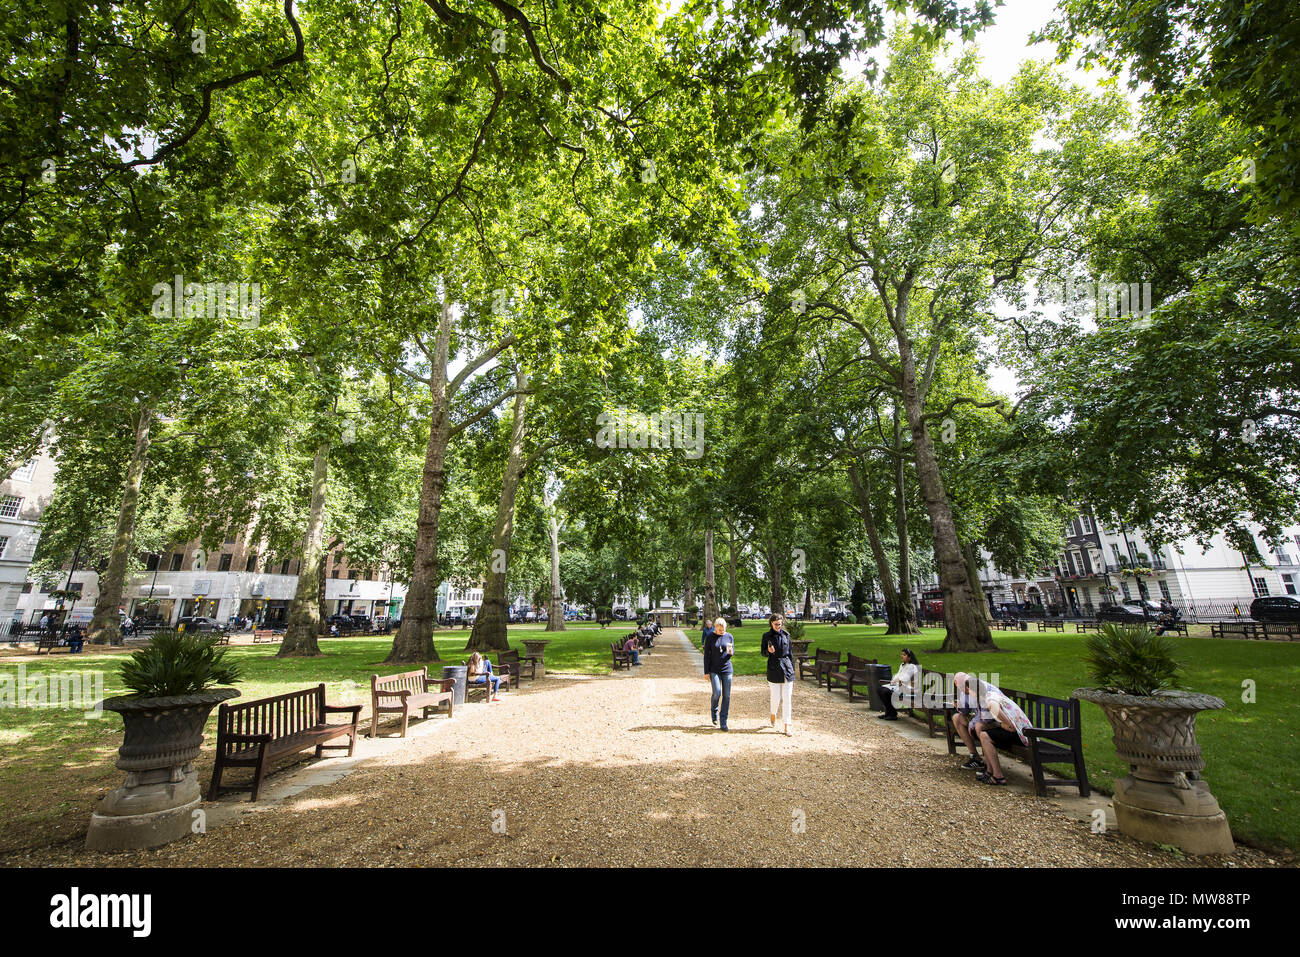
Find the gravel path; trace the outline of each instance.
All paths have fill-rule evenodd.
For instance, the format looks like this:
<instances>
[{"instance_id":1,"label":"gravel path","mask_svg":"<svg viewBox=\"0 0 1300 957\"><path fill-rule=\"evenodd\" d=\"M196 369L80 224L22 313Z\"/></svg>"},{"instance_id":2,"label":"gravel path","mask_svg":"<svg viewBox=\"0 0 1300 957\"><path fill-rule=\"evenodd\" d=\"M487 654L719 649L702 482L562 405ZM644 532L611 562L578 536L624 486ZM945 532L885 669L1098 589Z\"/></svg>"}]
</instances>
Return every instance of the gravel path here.
<instances>
[{"instance_id":1,"label":"gravel path","mask_svg":"<svg viewBox=\"0 0 1300 957\"><path fill-rule=\"evenodd\" d=\"M1017 786L990 789L956 767L958 760L903 737L860 705L801 681L794 691L794 737L769 729L766 682L759 676L735 679L729 733L711 727L707 686L697 654L680 631L668 630L641 667L603 677L552 675L502 695L501 704L469 704L448 726L365 761L352 774L168 847L126 855L91 855L72 843L7 859L4 864L155 865L618 865L1154 866L1268 864L1267 856L1242 848L1231 858L1188 861L1109 833L1102 835Z\"/></svg>"}]
</instances>

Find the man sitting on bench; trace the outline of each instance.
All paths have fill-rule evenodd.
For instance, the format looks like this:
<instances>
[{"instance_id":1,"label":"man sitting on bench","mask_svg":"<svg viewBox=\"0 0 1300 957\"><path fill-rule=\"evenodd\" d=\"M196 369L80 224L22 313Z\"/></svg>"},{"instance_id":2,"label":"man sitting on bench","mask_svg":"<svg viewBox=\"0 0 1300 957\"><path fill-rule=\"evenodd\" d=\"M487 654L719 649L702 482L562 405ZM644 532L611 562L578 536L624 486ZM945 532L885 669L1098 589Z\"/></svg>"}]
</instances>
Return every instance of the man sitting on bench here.
<instances>
[{"instance_id":1,"label":"man sitting on bench","mask_svg":"<svg viewBox=\"0 0 1300 957\"><path fill-rule=\"evenodd\" d=\"M639 655L639 642L636 634L634 633L627 637L621 647L623 651L631 654L631 664L635 666L640 666Z\"/></svg>"},{"instance_id":2,"label":"man sitting on bench","mask_svg":"<svg viewBox=\"0 0 1300 957\"><path fill-rule=\"evenodd\" d=\"M998 747L1025 746L1029 743L1024 731L1031 726L1027 717L1016 704L994 687L972 675L958 674L955 678L963 682L969 699L969 692L973 689L980 711L968 726L964 719L959 725L957 718L965 715L954 715L954 723L972 753L972 761L962 766L969 769L979 759L975 757L974 737L978 736L985 758L987 765L976 773L977 780L990 785L1001 786L1007 783L1001 769L997 752Z\"/></svg>"}]
</instances>

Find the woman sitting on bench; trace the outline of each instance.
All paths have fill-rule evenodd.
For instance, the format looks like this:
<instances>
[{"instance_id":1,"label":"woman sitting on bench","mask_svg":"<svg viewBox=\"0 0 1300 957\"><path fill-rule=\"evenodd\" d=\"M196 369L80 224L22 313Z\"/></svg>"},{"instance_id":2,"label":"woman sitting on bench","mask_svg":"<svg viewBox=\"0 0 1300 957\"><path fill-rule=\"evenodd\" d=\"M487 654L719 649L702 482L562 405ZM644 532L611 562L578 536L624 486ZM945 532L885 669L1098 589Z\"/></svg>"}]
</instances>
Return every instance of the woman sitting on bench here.
<instances>
[{"instance_id":1,"label":"woman sitting on bench","mask_svg":"<svg viewBox=\"0 0 1300 957\"><path fill-rule=\"evenodd\" d=\"M467 681L472 684L484 684L490 686L489 701L500 701L498 694L501 678L493 673L491 661L476 650L471 656L468 663Z\"/></svg>"},{"instance_id":2,"label":"woman sitting on bench","mask_svg":"<svg viewBox=\"0 0 1300 957\"><path fill-rule=\"evenodd\" d=\"M899 703L909 700L914 700L920 685L920 672L919 663L912 649L903 648L901 652L901 665L898 673L891 680L880 685L880 697L885 711L876 717L886 720L897 720L898 714L895 702L896 695Z\"/></svg>"}]
</instances>

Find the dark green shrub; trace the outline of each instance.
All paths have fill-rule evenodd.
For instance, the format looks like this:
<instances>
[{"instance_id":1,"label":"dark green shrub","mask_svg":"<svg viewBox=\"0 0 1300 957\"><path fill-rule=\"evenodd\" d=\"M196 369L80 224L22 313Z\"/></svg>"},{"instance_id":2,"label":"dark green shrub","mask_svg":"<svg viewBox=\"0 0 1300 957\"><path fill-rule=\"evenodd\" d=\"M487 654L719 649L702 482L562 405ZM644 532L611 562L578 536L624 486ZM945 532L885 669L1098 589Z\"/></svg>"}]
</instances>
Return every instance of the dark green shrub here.
<instances>
[{"instance_id":1,"label":"dark green shrub","mask_svg":"<svg viewBox=\"0 0 1300 957\"><path fill-rule=\"evenodd\" d=\"M236 664L224 662L226 651L216 646L216 638L195 633L158 632L147 647L137 650L120 666L120 675L126 687L138 696L148 698L193 695L215 686L232 684L242 676Z\"/></svg>"}]
</instances>

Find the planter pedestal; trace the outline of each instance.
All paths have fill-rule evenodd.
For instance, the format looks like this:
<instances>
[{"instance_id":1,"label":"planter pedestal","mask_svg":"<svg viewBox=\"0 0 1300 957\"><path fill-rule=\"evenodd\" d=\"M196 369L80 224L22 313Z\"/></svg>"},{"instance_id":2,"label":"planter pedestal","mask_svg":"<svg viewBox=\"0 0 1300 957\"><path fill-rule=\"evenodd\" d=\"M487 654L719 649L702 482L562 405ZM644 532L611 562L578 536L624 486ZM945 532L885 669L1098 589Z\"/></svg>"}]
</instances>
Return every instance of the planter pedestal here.
<instances>
[{"instance_id":1,"label":"planter pedestal","mask_svg":"<svg viewBox=\"0 0 1300 957\"><path fill-rule=\"evenodd\" d=\"M123 785L107 795L93 814L85 845L92 851L121 851L155 847L191 834L194 811L201 802L201 793L193 763L203 744L203 728L212 709L221 701L240 695L236 689L222 689L189 696L144 699L127 696L104 700L103 709L121 713L126 731L115 766L127 772Z\"/></svg>"},{"instance_id":2,"label":"planter pedestal","mask_svg":"<svg viewBox=\"0 0 1300 957\"><path fill-rule=\"evenodd\" d=\"M1113 805L1119 831L1140 841L1176 846L1189 855L1231 854L1235 848L1226 816L1198 772L1205 766L1195 735L1194 719L1199 711L1224 708L1224 701L1208 695L1183 693L1145 697L1114 694L1096 689L1077 689L1073 697L1098 704L1112 724L1117 756L1130 765L1130 774L1116 782Z\"/></svg>"}]
</instances>

